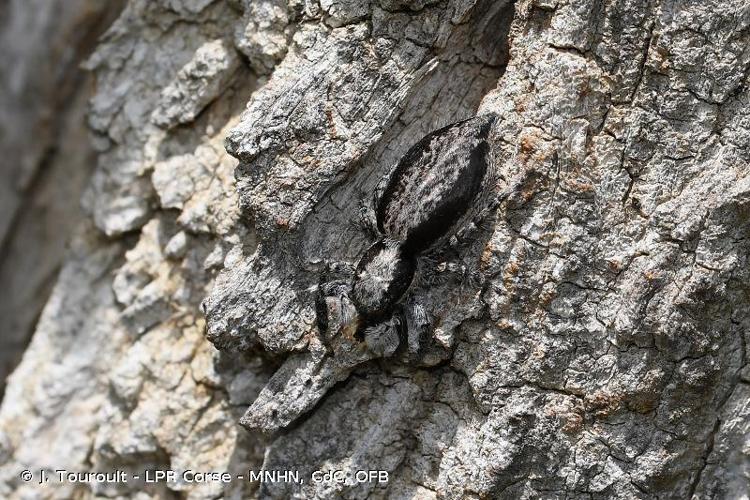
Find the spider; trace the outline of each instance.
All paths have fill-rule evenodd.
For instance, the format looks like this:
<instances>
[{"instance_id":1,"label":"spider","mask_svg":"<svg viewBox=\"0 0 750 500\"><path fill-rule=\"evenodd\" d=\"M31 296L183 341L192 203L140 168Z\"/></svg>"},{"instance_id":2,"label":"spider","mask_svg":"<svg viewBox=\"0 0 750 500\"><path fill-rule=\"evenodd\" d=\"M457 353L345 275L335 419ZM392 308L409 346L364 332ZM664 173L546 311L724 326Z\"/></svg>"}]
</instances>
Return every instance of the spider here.
<instances>
[{"instance_id":1,"label":"spider","mask_svg":"<svg viewBox=\"0 0 750 500\"><path fill-rule=\"evenodd\" d=\"M345 263L331 263L321 275L315 294L315 306L320 339L311 338L307 351L290 356L272 377L239 422L247 428L273 431L287 426L303 413L312 409L335 383L344 380L355 367L369 360L405 351L408 360L419 362L426 349L431 332L431 320L425 308L410 295L415 286L419 262L428 260L427 254L453 240L494 205L497 172L487 140L497 115L489 114L452 124L431 133L411 147L389 175L385 176L375 189L373 205L363 211L363 218L376 240L361 256L356 267Z\"/></svg>"},{"instance_id":2,"label":"spider","mask_svg":"<svg viewBox=\"0 0 750 500\"><path fill-rule=\"evenodd\" d=\"M415 278L418 260L424 253L441 247L481 213L494 192L496 169L487 139L496 119L496 114L486 114L449 125L430 133L410 148L389 175L385 176L375 191L373 207L362 210L365 223L376 236L376 241L362 254L356 267L338 263L330 265L321 277L316 299L317 325L324 339L340 337L363 343L373 356L388 357L404 347L410 358L419 358L429 335L430 319L424 307L416 301L403 301Z\"/></svg>"}]
</instances>

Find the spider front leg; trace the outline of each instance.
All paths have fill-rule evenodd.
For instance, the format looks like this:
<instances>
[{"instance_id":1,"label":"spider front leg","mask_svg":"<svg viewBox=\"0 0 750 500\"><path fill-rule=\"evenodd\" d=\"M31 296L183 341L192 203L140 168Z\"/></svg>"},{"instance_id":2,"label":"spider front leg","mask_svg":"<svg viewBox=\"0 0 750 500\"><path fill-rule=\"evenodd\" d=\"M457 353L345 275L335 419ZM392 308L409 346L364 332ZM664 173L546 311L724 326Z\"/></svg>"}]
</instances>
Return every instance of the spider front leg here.
<instances>
[{"instance_id":1,"label":"spider front leg","mask_svg":"<svg viewBox=\"0 0 750 500\"><path fill-rule=\"evenodd\" d=\"M402 343L403 330L406 328L405 319L398 309L389 319L367 327L363 331L363 339L369 351L378 357L390 357L398 350Z\"/></svg>"},{"instance_id":2,"label":"spider front leg","mask_svg":"<svg viewBox=\"0 0 750 500\"><path fill-rule=\"evenodd\" d=\"M378 357L389 357L399 352L403 352L409 361L419 361L428 348L431 334L431 322L425 308L415 300L411 300L405 303L398 304L390 318L365 328L363 332L363 339L369 350Z\"/></svg>"},{"instance_id":3,"label":"spider front leg","mask_svg":"<svg viewBox=\"0 0 750 500\"><path fill-rule=\"evenodd\" d=\"M357 326L357 311L349 297L351 289L351 280L354 270L349 263L328 263L325 270L321 275L315 296L315 306L317 325L323 340L329 340L339 334L349 337L353 337Z\"/></svg>"},{"instance_id":4,"label":"spider front leg","mask_svg":"<svg viewBox=\"0 0 750 500\"><path fill-rule=\"evenodd\" d=\"M405 334L405 339L406 355L410 361L418 361L423 357L429 345L432 328L431 322L428 314L423 305L413 299L408 301L401 306L401 310L406 324Z\"/></svg>"}]
</instances>

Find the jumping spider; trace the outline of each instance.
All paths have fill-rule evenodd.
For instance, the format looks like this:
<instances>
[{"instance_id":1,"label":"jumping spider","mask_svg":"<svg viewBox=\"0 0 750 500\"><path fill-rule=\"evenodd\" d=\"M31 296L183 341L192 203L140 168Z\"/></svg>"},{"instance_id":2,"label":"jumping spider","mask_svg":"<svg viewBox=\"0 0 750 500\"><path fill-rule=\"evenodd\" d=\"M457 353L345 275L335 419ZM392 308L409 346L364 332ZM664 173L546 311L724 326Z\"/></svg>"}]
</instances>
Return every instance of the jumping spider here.
<instances>
[{"instance_id":1,"label":"jumping spider","mask_svg":"<svg viewBox=\"0 0 750 500\"><path fill-rule=\"evenodd\" d=\"M496 119L496 115L484 115L442 128L428 135L410 148L394 169L375 189L373 205L364 213L376 241L361 255L356 266L340 263L329 264L317 287L315 303L320 337L310 337L307 351L291 355L272 377L239 422L247 428L271 431L286 427L300 415L314 407L332 386L345 379L356 366L374 358L391 356L404 351L410 361L420 362L432 331L431 319L426 309L416 298L422 285L431 287L431 273L423 273L424 268L438 267L429 263L430 255L442 255L445 243L452 242L493 207L497 174L487 138Z\"/></svg>"},{"instance_id":2,"label":"jumping spider","mask_svg":"<svg viewBox=\"0 0 750 500\"><path fill-rule=\"evenodd\" d=\"M431 133L411 147L388 176L381 181L375 193L373 207L365 211L365 220L376 236L376 242L366 250L355 267L344 264L332 264L321 278L316 299L317 324L323 338L330 339L339 336L361 342L376 356L391 356L400 348L405 348L410 358L419 358L430 333L430 320L424 307L417 302L403 300L414 280L418 260L424 253L440 248L473 219L479 216L494 193L496 170L487 139L497 115L488 114L452 124Z\"/></svg>"}]
</instances>

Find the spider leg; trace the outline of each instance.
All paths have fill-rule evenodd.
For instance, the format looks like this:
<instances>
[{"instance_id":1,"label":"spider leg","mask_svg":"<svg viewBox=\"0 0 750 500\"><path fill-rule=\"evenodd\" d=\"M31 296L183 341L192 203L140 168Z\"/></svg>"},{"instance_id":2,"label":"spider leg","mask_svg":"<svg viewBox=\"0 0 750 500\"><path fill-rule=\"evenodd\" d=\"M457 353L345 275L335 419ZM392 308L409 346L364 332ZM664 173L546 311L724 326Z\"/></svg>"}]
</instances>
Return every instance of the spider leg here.
<instances>
[{"instance_id":1,"label":"spider leg","mask_svg":"<svg viewBox=\"0 0 750 500\"><path fill-rule=\"evenodd\" d=\"M379 357L389 357L395 353L401 344L401 337L400 332L404 326L403 319L400 314L394 312L394 315L389 319L365 328L363 334L364 341L371 352Z\"/></svg>"},{"instance_id":2,"label":"spider leg","mask_svg":"<svg viewBox=\"0 0 750 500\"><path fill-rule=\"evenodd\" d=\"M327 339L336 334L340 328L353 320L351 302L349 298L353 268L349 263L330 262L326 264L325 270L320 275L314 299L317 325L322 338Z\"/></svg>"},{"instance_id":3,"label":"spider leg","mask_svg":"<svg viewBox=\"0 0 750 500\"><path fill-rule=\"evenodd\" d=\"M406 349L409 359L414 360L418 360L424 354L429 342L431 330L431 322L427 312L420 302L412 300L403 305L401 309L406 325Z\"/></svg>"}]
</instances>

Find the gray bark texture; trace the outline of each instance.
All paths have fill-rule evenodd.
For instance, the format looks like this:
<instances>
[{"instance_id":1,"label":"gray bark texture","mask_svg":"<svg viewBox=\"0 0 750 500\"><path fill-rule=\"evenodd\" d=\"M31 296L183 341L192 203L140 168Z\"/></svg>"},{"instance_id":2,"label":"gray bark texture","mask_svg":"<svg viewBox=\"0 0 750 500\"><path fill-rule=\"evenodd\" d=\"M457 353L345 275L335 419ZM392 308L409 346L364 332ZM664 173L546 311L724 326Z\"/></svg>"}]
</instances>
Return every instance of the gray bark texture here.
<instances>
[{"instance_id":1,"label":"gray bark texture","mask_svg":"<svg viewBox=\"0 0 750 500\"><path fill-rule=\"evenodd\" d=\"M129 0L85 63L96 79L88 113L89 138L70 137L70 146L95 148L97 159L82 199L87 215L75 224L65 261L21 363L9 379L0 414L0 495L4 498L154 498L739 499L750 493L750 373L746 358L750 321L750 2L674 0ZM434 130L474 115L497 115L487 142L496 174L491 209L479 212L447 241L417 256L417 272L402 303L425 313L425 335L414 338L415 324L406 320L408 347L394 351L381 343L391 332L384 328L365 338L320 328L316 301L332 274L355 266L376 238L361 220L379 186L410 147ZM20 470L142 471L146 468L202 471L299 470L305 482L50 483L23 482ZM389 482L311 482L314 470L385 470ZM18 130L1 138L37 156L47 143ZM30 52L50 50L55 41L29 39ZM24 211L24 203L2 195L2 204ZM328 310L345 309L343 297L333 297ZM7 1L0 16L12 20ZM0 218L0 236L10 224Z\"/></svg>"},{"instance_id":2,"label":"gray bark texture","mask_svg":"<svg viewBox=\"0 0 750 500\"><path fill-rule=\"evenodd\" d=\"M118 14L123 1L77 0L7 0L0 3L0 123L0 291L0 388L1 396L7 376L17 364L34 330L35 324L55 282L63 256L66 241L83 216L79 201L95 162L96 157L83 124L94 79L79 68L82 58L95 47L97 38Z\"/></svg>"}]
</instances>

